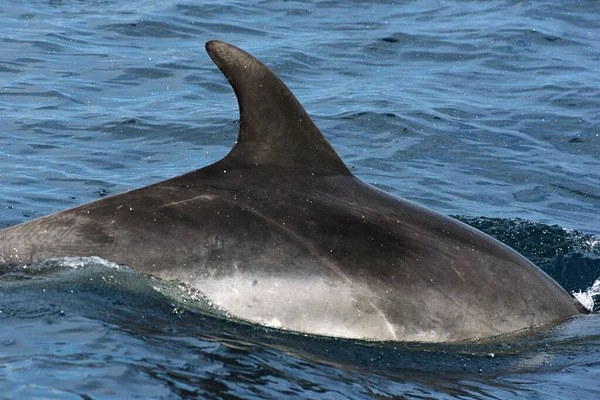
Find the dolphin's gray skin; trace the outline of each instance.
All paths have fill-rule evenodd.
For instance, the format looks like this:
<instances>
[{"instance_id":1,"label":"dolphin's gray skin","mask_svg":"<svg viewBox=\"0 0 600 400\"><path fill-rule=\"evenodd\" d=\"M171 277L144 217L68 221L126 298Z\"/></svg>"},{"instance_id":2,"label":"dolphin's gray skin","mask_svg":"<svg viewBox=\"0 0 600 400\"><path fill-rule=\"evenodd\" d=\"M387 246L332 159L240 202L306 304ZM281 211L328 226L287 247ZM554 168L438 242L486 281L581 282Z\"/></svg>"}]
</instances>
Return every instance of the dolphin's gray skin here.
<instances>
[{"instance_id":1,"label":"dolphin's gray skin","mask_svg":"<svg viewBox=\"0 0 600 400\"><path fill-rule=\"evenodd\" d=\"M315 334L362 339L440 342L487 338L557 320L583 312L580 304L542 271L514 251L490 237L455 220L380 191L354 177L283 82L257 59L232 45L212 40L206 44L207 52L228 79L236 93L241 113L238 141L227 157L214 164L166 181L43 217L0 231L0 262L10 264L70 256L99 256L161 278L187 281L232 315L257 323Z\"/></svg>"}]
</instances>

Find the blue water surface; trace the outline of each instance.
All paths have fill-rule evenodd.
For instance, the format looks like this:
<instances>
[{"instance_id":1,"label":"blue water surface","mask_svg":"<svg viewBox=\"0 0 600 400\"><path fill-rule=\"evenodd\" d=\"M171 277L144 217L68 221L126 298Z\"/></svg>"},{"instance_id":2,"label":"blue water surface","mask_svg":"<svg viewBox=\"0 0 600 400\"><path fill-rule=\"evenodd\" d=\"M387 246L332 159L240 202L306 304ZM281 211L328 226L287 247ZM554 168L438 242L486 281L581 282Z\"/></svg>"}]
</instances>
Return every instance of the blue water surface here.
<instances>
[{"instance_id":1,"label":"blue water surface","mask_svg":"<svg viewBox=\"0 0 600 400\"><path fill-rule=\"evenodd\" d=\"M592 0L395 1L244 1L204 2L188 0L33 0L0 3L0 228L188 172L222 158L235 142L239 116L233 91L203 50L206 40L217 39L230 42L257 56L286 82L349 167L360 178L384 190L461 219L503 240L537 263L570 292L584 292L588 301L600 295L600 2ZM462 398L600 399L600 323L596 314L560 326L490 344L434 345L365 342L306 336L249 325L218 313L202 295L182 284L158 281L97 258L38 264L26 270L9 270L0 275L0 397L33 399L192 398Z\"/></svg>"}]
</instances>

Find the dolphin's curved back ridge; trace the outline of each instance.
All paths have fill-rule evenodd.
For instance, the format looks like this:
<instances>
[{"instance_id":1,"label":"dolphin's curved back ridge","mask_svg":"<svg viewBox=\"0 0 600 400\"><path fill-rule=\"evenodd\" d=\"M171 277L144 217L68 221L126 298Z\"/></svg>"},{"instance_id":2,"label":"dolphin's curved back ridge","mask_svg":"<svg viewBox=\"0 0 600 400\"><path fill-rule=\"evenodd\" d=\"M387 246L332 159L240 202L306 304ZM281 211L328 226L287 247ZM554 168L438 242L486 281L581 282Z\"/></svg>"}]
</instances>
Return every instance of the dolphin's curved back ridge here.
<instances>
[{"instance_id":1,"label":"dolphin's curved back ridge","mask_svg":"<svg viewBox=\"0 0 600 400\"><path fill-rule=\"evenodd\" d=\"M281 168L289 167L306 171L310 173L348 175L350 172L290 90L271 70L253 56L234 46L220 41L209 41L206 45L207 52L229 81L237 96L240 113L240 127L236 145L222 162L245 166L276 165Z\"/></svg>"},{"instance_id":2,"label":"dolphin's curved back ridge","mask_svg":"<svg viewBox=\"0 0 600 400\"><path fill-rule=\"evenodd\" d=\"M513 250L494 239L458 221L411 202L385 193L353 176L285 84L269 68L244 51L223 42L211 41L206 46L208 53L228 79L236 93L240 111L240 128L237 143L225 158L209 166L164 181L0 230L0 275L4 264L28 263L52 258L98 256L162 279L184 281L201 291L216 305L236 317L258 323L307 333L360 339L441 342L491 338L501 334L551 323L585 312L579 303L544 272Z\"/></svg>"}]
</instances>

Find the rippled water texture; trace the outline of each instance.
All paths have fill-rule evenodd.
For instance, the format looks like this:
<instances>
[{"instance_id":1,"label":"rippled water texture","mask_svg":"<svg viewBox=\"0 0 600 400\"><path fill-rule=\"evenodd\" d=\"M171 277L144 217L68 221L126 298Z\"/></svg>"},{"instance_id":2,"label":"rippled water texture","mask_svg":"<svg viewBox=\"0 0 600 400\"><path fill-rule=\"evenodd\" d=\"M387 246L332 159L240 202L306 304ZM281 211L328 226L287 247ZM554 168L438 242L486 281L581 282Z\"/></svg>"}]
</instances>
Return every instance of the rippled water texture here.
<instances>
[{"instance_id":1,"label":"rippled water texture","mask_svg":"<svg viewBox=\"0 0 600 400\"><path fill-rule=\"evenodd\" d=\"M237 105L231 88L204 52L204 43L212 38L230 42L259 57L287 83L354 173L371 184L444 213L455 215L495 235L533 259L570 291L588 291L600 274L598 239L600 230L600 2L594 0L540 1L301 1L221 2L134 0L125 1L34 0L0 3L0 228L200 168L224 156L233 145L238 127ZM599 398L598 318L579 320L539 337L485 347L393 346L307 337L254 327L214 314L187 291L91 260L78 267L64 266L4 275L0 281L0 393L7 398L337 398Z\"/></svg>"}]
</instances>

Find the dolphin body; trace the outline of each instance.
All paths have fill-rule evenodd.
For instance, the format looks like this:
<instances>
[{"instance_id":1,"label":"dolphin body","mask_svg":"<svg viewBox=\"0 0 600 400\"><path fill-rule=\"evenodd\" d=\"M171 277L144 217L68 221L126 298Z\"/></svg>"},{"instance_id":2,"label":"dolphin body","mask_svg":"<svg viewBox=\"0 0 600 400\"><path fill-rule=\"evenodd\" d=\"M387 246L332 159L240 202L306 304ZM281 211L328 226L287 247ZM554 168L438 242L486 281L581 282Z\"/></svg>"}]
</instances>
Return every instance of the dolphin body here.
<instances>
[{"instance_id":1,"label":"dolphin body","mask_svg":"<svg viewBox=\"0 0 600 400\"><path fill-rule=\"evenodd\" d=\"M181 280L197 288L218 306L238 318L270 326L319 335L375 340L444 342L483 339L551 322L585 312L578 302L531 262L500 242L460 222L400 198L386 194L354 177L284 83L261 62L233 45L211 40L205 48L235 90L240 108L240 127L237 143L226 157L211 165L171 179L0 230L0 264L28 263L51 258L98 256L166 280Z\"/></svg>"}]
</instances>

